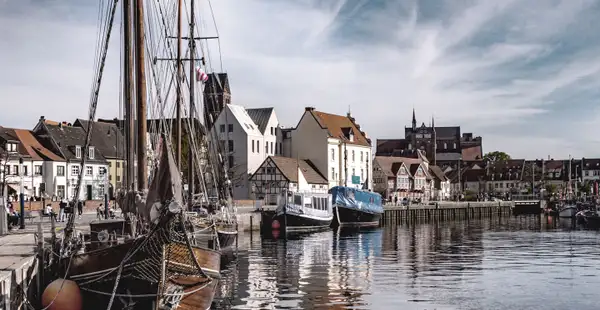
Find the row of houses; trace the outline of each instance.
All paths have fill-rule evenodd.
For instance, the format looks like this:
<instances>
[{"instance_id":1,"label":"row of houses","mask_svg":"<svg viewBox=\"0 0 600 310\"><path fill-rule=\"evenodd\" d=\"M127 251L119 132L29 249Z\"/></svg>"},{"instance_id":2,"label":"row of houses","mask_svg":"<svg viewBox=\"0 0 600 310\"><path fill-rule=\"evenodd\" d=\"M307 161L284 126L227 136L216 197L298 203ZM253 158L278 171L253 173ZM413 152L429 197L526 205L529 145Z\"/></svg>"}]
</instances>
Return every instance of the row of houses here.
<instances>
[{"instance_id":1,"label":"row of houses","mask_svg":"<svg viewBox=\"0 0 600 310\"><path fill-rule=\"evenodd\" d=\"M581 159L555 160L550 158L546 160L534 160L516 159L494 162L487 162L483 160L459 161L441 163L444 172L452 183L451 192L458 193L469 191L474 193L501 194L514 194L537 193L546 190L546 186L552 186L557 194L569 194L580 192L591 194L597 194L597 188L594 184L600 180L600 159Z\"/></svg>"},{"instance_id":2,"label":"row of houses","mask_svg":"<svg viewBox=\"0 0 600 310\"><path fill-rule=\"evenodd\" d=\"M74 197L79 176L83 175L80 193L80 199L94 200L103 198L105 194L121 186L125 162L122 159L122 150L116 141L122 141L123 136L116 126L109 124L97 123L93 128L92 140L87 150L84 150L86 133L88 126L87 121L77 119L74 123L58 122L47 120L42 116L32 130L0 127L0 196L15 197L21 193L21 182L23 186L23 194L29 199L53 198L57 199ZM81 167L82 156L87 156L85 166Z\"/></svg>"}]
</instances>

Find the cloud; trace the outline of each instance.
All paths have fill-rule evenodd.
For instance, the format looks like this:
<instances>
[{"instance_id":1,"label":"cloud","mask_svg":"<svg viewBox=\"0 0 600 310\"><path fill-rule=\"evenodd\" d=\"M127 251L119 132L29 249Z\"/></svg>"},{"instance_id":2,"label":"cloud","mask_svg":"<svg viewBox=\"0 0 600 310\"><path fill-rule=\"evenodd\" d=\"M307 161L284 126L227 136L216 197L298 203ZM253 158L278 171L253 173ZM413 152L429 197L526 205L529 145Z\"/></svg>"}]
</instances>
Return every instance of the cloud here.
<instances>
[{"instance_id":1,"label":"cloud","mask_svg":"<svg viewBox=\"0 0 600 310\"><path fill-rule=\"evenodd\" d=\"M600 41L592 26L599 11L598 2L593 0L531 1L520 0L500 1L373 1L355 0L339 1L295 0L285 1L263 0L222 0L211 2L219 34L224 69L230 74L233 102L247 107L274 106L282 123L289 126L296 124L305 106L312 106L327 112L343 114L349 109L372 138L403 137L403 125L409 125L412 108L416 109L418 121L428 123L433 115L437 125L462 125L462 130L483 136L485 150L503 150L516 157L534 157L599 156L594 136L582 132L593 132L595 118L600 120L600 111L596 109L600 71ZM12 46L0 51L0 94L4 102L19 102L36 112L9 111L0 116L0 123L12 126L30 127L40 114L55 118L86 117L96 41L96 7L73 1L22 1L7 10L0 9L0 27L13 30L0 33L0 46ZM100 99L99 114L104 117L116 117L119 99L119 38L116 34ZM203 35L216 35L207 0L197 1ZM220 70L217 45L212 41L202 46L210 51L210 63L214 70ZM174 1L160 1L165 4L168 16L172 16ZM170 70L167 64L162 64L161 71Z\"/></svg>"}]
</instances>

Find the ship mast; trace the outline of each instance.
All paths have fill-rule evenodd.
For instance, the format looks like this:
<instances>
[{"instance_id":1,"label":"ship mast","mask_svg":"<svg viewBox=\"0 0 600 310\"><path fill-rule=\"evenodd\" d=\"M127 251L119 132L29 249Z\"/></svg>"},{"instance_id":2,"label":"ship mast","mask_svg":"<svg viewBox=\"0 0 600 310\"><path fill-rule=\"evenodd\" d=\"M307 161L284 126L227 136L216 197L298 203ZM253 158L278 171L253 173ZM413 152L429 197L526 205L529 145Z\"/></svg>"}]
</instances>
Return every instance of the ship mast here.
<instances>
[{"instance_id":1,"label":"ship mast","mask_svg":"<svg viewBox=\"0 0 600 310\"><path fill-rule=\"evenodd\" d=\"M147 132L146 99L145 62L144 43L145 38L144 31L144 19L143 0L136 0L135 11L135 22L134 26L135 32L136 55L135 70L136 76L135 80L136 84L137 122L137 168L138 172L137 179L137 189L143 191L147 189L147 151L146 136Z\"/></svg>"},{"instance_id":2,"label":"ship mast","mask_svg":"<svg viewBox=\"0 0 600 310\"><path fill-rule=\"evenodd\" d=\"M182 51L182 0L178 0L178 9L177 32L177 61L176 84L176 124L175 128L176 144L176 154L175 158L178 168L181 172L182 139L181 138L182 134L181 107L182 101L181 78L183 74L182 71L182 58L181 60Z\"/></svg>"},{"instance_id":3,"label":"ship mast","mask_svg":"<svg viewBox=\"0 0 600 310\"><path fill-rule=\"evenodd\" d=\"M126 177L125 181L127 190L135 190L135 177L134 165L135 155L135 141L133 135L135 131L134 122L134 107L132 103L132 92L131 83L133 80L133 71L132 64L133 64L131 44L131 4L130 0L123 0L123 23L124 27L123 44L124 61L123 65L124 81L123 88L125 112L125 124L126 156Z\"/></svg>"},{"instance_id":4,"label":"ship mast","mask_svg":"<svg viewBox=\"0 0 600 310\"><path fill-rule=\"evenodd\" d=\"M195 70L195 40L194 36L195 18L195 0L190 0L190 28L189 32L190 52L190 59L191 59L189 68L190 72L189 95L189 122L190 131L188 135L188 140L190 135L194 135L195 133L194 124L195 126L194 115L195 105L194 101L195 83L193 82ZM189 148L188 153L188 207L191 211L193 205L194 183L194 175L193 152Z\"/></svg>"}]
</instances>

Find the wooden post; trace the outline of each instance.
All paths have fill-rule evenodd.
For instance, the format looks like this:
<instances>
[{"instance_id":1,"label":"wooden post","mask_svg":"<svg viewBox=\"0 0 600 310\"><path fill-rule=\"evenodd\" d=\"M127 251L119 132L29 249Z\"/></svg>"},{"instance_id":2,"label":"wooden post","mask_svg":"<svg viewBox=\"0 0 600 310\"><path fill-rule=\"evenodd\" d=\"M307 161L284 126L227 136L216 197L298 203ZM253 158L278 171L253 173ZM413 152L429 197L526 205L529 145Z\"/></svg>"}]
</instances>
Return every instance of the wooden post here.
<instances>
[{"instance_id":1,"label":"wooden post","mask_svg":"<svg viewBox=\"0 0 600 310\"><path fill-rule=\"evenodd\" d=\"M44 242L44 238L42 228L42 224L40 221L37 225L37 252L38 256L36 281L37 283L37 292L41 297L42 289L42 285L45 284L44 278L44 259L45 257L44 252L44 248L43 244Z\"/></svg>"}]
</instances>

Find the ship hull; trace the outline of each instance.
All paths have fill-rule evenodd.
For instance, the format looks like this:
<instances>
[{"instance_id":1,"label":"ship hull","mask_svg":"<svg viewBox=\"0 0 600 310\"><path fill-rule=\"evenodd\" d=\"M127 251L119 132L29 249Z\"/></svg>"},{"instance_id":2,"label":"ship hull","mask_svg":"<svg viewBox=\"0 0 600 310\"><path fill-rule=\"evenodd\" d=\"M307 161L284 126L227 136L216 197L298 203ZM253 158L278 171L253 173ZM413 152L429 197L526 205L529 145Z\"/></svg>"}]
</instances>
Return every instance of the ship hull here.
<instances>
[{"instance_id":1,"label":"ship hull","mask_svg":"<svg viewBox=\"0 0 600 310\"><path fill-rule=\"evenodd\" d=\"M337 227L375 227L379 226L379 222L381 218L382 214L380 213L375 213L367 212L359 210L352 208L348 208L338 205L334 205L334 219L332 222L332 226Z\"/></svg>"}]
</instances>

